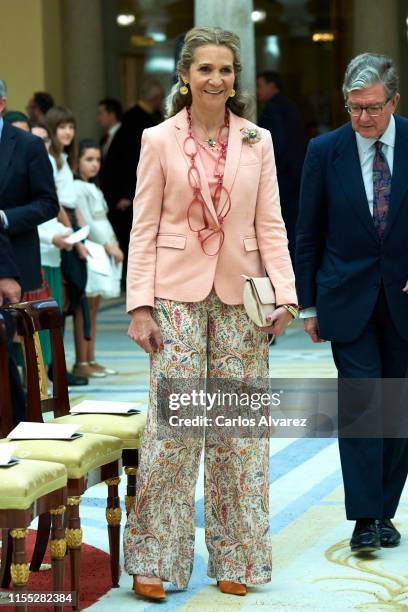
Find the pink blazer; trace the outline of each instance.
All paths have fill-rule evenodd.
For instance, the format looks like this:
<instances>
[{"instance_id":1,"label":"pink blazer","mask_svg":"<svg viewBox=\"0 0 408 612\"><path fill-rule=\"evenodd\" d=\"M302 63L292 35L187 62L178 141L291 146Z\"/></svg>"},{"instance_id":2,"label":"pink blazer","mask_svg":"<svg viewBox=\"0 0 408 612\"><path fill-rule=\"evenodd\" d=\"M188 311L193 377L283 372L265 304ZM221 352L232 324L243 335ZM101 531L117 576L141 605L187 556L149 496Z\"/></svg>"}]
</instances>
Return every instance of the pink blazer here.
<instances>
[{"instance_id":1,"label":"pink blazer","mask_svg":"<svg viewBox=\"0 0 408 612\"><path fill-rule=\"evenodd\" d=\"M147 129L143 133L140 159L137 171L137 186L134 201L134 214L130 240L127 279L127 311L146 305L153 306L155 297L179 301L194 302L203 300L214 288L221 301L227 304L242 304L243 279L240 275L264 276L266 270L275 288L278 304L297 303L294 276L287 245L286 229L282 219L271 136L268 130L257 128L262 137L259 142L251 145L243 142L241 128L255 128L254 124L231 113L229 139L224 174L224 184L231 194L232 206L224 221L225 241L218 255L209 257L202 250L196 233L190 230L187 220L187 208L192 199L192 191L187 178L190 161L183 151L183 144L188 134L186 109L157 126ZM219 224L210 194L208 182L198 154L195 161L201 177L201 190L210 224L216 228Z\"/></svg>"}]
</instances>

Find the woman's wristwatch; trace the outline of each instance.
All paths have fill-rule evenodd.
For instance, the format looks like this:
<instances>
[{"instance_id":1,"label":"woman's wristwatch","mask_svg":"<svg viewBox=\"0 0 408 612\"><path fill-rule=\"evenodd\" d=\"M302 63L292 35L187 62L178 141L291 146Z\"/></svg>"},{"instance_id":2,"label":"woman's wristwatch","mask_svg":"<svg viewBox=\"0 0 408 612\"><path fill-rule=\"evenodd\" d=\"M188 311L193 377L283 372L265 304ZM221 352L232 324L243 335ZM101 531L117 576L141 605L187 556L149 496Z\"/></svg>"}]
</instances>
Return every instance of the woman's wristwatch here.
<instances>
[{"instance_id":1,"label":"woman's wristwatch","mask_svg":"<svg viewBox=\"0 0 408 612\"><path fill-rule=\"evenodd\" d=\"M298 305L292 304L282 304L283 309L284 308L292 315L293 319L297 319L299 316L300 309Z\"/></svg>"}]
</instances>

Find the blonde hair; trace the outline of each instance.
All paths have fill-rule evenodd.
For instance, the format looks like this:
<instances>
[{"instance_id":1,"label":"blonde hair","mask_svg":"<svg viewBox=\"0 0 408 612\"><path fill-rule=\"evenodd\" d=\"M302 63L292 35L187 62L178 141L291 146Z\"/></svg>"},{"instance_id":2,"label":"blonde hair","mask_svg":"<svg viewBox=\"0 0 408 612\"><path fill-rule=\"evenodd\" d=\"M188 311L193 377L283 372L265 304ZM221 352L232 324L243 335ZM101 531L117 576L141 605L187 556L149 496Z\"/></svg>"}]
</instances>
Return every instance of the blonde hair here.
<instances>
[{"instance_id":1,"label":"blonde hair","mask_svg":"<svg viewBox=\"0 0 408 612\"><path fill-rule=\"evenodd\" d=\"M247 118L251 115L252 100L249 95L241 91L241 71L242 69L240 57L240 40L238 36L232 32L224 30L218 27L198 27L192 29L187 32L177 65L178 81L172 88L166 102L166 116L170 117L176 114L185 107L189 107L192 102L192 97L190 89L186 95L182 95L179 90L184 83L180 74L186 74L194 60L195 49L199 47L211 44L222 45L230 49L233 55L233 65L235 76L234 88L236 93L234 97L228 98L226 104L236 115Z\"/></svg>"}]
</instances>

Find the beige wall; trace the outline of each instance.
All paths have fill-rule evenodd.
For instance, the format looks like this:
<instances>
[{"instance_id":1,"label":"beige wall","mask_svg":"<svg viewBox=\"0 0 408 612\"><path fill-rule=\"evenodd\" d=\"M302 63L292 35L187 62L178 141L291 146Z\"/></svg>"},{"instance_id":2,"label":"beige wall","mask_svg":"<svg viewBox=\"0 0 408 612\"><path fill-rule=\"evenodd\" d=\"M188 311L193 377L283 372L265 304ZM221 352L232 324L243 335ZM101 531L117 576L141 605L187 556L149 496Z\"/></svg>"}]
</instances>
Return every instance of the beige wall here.
<instances>
[{"instance_id":1,"label":"beige wall","mask_svg":"<svg viewBox=\"0 0 408 612\"><path fill-rule=\"evenodd\" d=\"M0 37L1 44L0 63L0 77L6 81L8 88L8 109L24 111L28 100L34 91L43 90L49 91L56 98L57 102L63 102L62 63L60 10L60 4L58 0L1 0Z\"/></svg>"},{"instance_id":2,"label":"beige wall","mask_svg":"<svg viewBox=\"0 0 408 612\"><path fill-rule=\"evenodd\" d=\"M43 38L44 62L44 71L45 75L44 86L45 91L51 93L55 100L56 104L63 105L65 100L63 61L63 47L61 4L60 0L42 0L42 4L43 12L42 16Z\"/></svg>"}]
</instances>

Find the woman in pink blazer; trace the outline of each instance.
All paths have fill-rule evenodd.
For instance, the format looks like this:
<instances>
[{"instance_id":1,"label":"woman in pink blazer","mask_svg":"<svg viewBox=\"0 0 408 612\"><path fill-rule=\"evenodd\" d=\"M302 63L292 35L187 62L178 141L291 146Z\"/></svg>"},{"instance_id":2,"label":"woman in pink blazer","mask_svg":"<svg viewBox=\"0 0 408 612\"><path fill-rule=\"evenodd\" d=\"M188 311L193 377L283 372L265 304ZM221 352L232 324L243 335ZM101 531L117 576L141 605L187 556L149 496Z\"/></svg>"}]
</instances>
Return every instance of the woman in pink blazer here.
<instances>
[{"instance_id":1,"label":"woman in pink blazer","mask_svg":"<svg viewBox=\"0 0 408 612\"><path fill-rule=\"evenodd\" d=\"M244 596L247 585L271 581L268 496L269 486L269 439L234 437L205 430L205 436L168 426L164 437L157 397L159 379L251 379L268 377L268 333L281 335L293 316L286 307L297 302L285 227L282 220L271 136L268 131L258 128L245 118L249 103L240 88L239 38L219 28L196 28L187 33L178 64L179 81L169 96L169 118L162 124L144 131L138 173L127 275L127 309L132 318L128 335L151 355L150 402L139 467L137 497L125 530L125 559L127 572L134 575L134 592L152 599L164 599L163 580L186 589L193 564L195 523L194 507L196 482L203 444L205 455L205 535L209 554L208 575L216 580L221 591ZM243 276L265 276L265 268L275 288L278 307L272 315L269 328L258 328L248 317L242 304Z\"/></svg>"}]
</instances>

